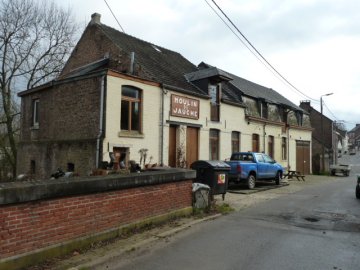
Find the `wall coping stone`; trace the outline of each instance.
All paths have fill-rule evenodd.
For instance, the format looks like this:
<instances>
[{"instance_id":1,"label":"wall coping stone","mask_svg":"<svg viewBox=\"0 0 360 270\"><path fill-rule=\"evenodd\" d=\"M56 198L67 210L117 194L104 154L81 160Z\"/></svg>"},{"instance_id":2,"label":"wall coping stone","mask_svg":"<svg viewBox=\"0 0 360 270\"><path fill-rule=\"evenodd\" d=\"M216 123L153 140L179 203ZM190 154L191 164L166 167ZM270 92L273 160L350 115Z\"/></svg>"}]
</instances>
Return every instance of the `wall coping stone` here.
<instances>
[{"instance_id":1,"label":"wall coping stone","mask_svg":"<svg viewBox=\"0 0 360 270\"><path fill-rule=\"evenodd\" d=\"M17 182L0 183L0 205L12 204L47 199L62 197L73 195L88 194L116 190L120 190L144 186L148 186L194 179L196 178L196 170L177 169L172 169L126 174L118 174L103 176L75 177L67 178L60 178L52 180L45 180Z\"/></svg>"}]
</instances>

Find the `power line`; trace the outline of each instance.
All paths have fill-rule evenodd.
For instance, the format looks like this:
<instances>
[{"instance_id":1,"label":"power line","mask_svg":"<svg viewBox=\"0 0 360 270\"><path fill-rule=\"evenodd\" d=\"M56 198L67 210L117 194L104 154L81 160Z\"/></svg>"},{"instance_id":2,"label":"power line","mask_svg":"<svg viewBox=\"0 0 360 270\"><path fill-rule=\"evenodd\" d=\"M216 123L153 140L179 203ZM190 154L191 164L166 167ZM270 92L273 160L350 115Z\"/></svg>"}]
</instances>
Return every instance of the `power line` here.
<instances>
[{"instance_id":1,"label":"power line","mask_svg":"<svg viewBox=\"0 0 360 270\"><path fill-rule=\"evenodd\" d=\"M208 5L214 12L223 22L229 29L239 40L259 61L261 63L275 76L286 86L288 86L284 81L280 79L276 73L265 63L261 59L241 38L231 27L210 4L209 4L207 0L204 1L208 4ZM299 93L290 88L292 90L296 93L299 94Z\"/></svg>"},{"instance_id":2,"label":"power line","mask_svg":"<svg viewBox=\"0 0 360 270\"><path fill-rule=\"evenodd\" d=\"M237 31L246 41L256 53L260 56L263 61L265 61L268 66L279 76L289 85L299 93L305 97L314 101L318 101L317 100L310 97L301 91L291 83L272 65L270 63L255 47L246 37L238 28L214 0L212 0L212 1L220 11L231 24ZM246 47L252 52L248 47L247 45ZM208 2L206 0L204 1Z\"/></svg>"},{"instance_id":3,"label":"power line","mask_svg":"<svg viewBox=\"0 0 360 270\"><path fill-rule=\"evenodd\" d=\"M104 0L104 1L108 7L113 16L118 24L122 31L122 32L126 33L125 32L123 28L116 17L111 8L107 2L106 0Z\"/></svg>"},{"instance_id":4,"label":"power line","mask_svg":"<svg viewBox=\"0 0 360 270\"><path fill-rule=\"evenodd\" d=\"M339 120L334 114L333 112L332 114L332 112L325 103L323 100L323 102L324 106L327 110L333 117L336 121L340 121Z\"/></svg>"}]
</instances>

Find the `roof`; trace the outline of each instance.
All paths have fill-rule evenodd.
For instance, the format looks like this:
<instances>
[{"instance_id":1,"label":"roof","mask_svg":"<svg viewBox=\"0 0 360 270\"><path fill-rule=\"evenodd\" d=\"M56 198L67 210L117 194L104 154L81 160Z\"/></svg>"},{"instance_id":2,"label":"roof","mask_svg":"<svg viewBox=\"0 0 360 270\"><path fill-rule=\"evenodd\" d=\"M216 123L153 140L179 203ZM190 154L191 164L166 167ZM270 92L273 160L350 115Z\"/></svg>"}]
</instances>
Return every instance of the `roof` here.
<instances>
[{"instance_id":1,"label":"roof","mask_svg":"<svg viewBox=\"0 0 360 270\"><path fill-rule=\"evenodd\" d=\"M191 72L197 71L197 67L180 54L134 37L119 31L103 24L97 24L98 27L113 41L116 46L129 53L134 52L135 54L135 63L138 63L141 67L143 71L145 79L154 81L182 89L187 90L196 94L206 95L207 97L208 94L192 84L188 82L184 75Z\"/></svg>"},{"instance_id":2,"label":"roof","mask_svg":"<svg viewBox=\"0 0 360 270\"><path fill-rule=\"evenodd\" d=\"M296 105L274 90L255 83L242 78L233 74L220 70L221 72L226 74L227 77L232 78L232 80L227 82L223 83L223 92L225 92L226 96L230 98L233 96L238 96L242 94L249 97L260 99L262 99L269 103L276 104L281 104L287 106L291 108L299 111L303 111L303 109ZM214 68L210 65L205 63L201 63L199 68Z\"/></svg>"},{"instance_id":3,"label":"roof","mask_svg":"<svg viewBox=\"0 0 360 270\"><path fill-rule=\"evenodd\" d=\"M134 51L135 55L135 60L143 69L147 79L159 82L177 88L183 89L195 94L208 96L208 92L201 89L192 83L193 81L213 77L219 77L223 80L222 95L222 99L230 102L243 104L241 96L242 94L250 97L263 99L269 103L280 104L287 106L295 110L303 111L302 109L272 89L260 85L249 81L220 69L206 64L202 63L197 67L180 54L134 37L119 31L103 24L97 24L108 37L120 48L129 53Z\"/></svg>"},{"instance_id":4,"label":"roof","mask_svg":"<svg viewBox=\"0 0 360 270\"><path fill-rule=\"evenodd\" d=\"M209 98L209 94L207 89L203 89L197 85L194 81L208 78L222 83L222 100L235 105L244 106L242 95L258 99L262 99L270 103L285 105L295 110L304 111L274 90L249 81L220 69L202 62L198 67L186 59L181 54L121 32L113 28L100 23L100 18L98 13L97 20L90 22L89 26L95 26L107 36L113 44L126 54L134 53L135 57L135 62L141 69L141 78L159 83L170 89L192 95ZM85 65L74 70L67 75L67 78L74 79L108 66L109 61L108 57ZM62 81L58 79L58 84Z\"/></svg>"}]
</instances>

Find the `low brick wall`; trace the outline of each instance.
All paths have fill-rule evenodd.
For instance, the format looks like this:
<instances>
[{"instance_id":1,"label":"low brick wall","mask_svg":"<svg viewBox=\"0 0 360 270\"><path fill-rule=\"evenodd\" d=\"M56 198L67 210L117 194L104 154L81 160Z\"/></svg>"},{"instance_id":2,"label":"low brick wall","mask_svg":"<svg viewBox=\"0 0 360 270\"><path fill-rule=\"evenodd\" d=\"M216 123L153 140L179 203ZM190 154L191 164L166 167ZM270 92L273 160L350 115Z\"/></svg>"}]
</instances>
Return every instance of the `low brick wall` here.
<instances>
[{"instance_id":1,"label":"low brick wall","mask_svg":"<svg viewBox=\"0 0 360 270\"><path fill-rule=\"evenodd\" d=\"M20 257L43 252L48 248L52 248L59 244L70 243L77 239L85 240L84 238L115 230L122 226L138 221L174 212L191 207L192 199L191 188L192 180L195 176L195 172L188 170L175 170L136 174L129 176L114 176L77 179L73 178L42 182L12 183L0 184L0 267L10 260L16 260Z\"/></svg>"}]
</instances>

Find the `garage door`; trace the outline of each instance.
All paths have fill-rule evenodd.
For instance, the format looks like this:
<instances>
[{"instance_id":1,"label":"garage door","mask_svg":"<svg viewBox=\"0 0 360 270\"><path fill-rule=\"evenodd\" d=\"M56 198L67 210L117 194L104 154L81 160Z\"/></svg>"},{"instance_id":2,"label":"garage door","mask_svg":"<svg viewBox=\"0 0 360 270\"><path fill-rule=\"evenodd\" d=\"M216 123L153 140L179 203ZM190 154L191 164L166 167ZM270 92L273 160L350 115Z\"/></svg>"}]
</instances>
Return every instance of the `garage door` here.
<instances>
[{"instance_id":1,"label":"garage door","mask_svg":"<svg viewBox=\"0 0 360 270\"><path fill-rule=\"evenodd\" d=\"M301 172L303 174L310 174L310 142L308 141L297 141L296 144L296 170Z\"/></svg>"}]
</instances>

